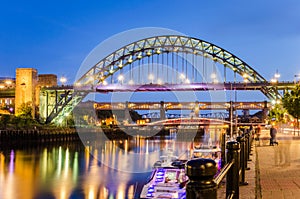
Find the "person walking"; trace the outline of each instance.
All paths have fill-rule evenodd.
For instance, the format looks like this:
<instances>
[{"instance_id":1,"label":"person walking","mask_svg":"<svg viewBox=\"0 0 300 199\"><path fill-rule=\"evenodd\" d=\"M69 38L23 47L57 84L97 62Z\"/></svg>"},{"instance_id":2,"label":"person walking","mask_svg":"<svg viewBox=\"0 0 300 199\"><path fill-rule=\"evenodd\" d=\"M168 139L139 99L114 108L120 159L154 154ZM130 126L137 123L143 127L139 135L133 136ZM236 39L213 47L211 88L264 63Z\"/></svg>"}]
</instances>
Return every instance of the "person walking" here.
<instances>
[{"instance_id":1,"label":"person walking","mask_svg":"<svg viewBox=\"0 0 300 199\"><path fill-rule=\"evenodd\" d=\"M270 146L273 146L274 144L278 145L278 141L277 143L276 138L277 130L273 125L270 130L270 138L271 136L270 141Z\"/></svg>"}]
</instances>

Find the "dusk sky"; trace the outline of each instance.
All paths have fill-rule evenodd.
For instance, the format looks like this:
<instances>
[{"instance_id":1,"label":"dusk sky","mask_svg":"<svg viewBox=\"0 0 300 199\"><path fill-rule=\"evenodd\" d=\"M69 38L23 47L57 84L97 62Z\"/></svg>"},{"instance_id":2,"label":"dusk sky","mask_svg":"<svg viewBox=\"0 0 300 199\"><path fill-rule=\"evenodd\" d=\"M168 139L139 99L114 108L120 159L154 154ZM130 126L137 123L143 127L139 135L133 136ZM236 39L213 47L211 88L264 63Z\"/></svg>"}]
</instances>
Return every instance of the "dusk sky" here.
<instances>
[{"instance_id":1,"label":"dusk sky","mask_svg":"<svg viewBox=\"0 0 300 199\"><path fill-rule=\"evenodd\" d=\"M77 71L85 58L99 43L116 34L133 28L154 27L166 28L181 32L187 35L208 41L223 48L236 55L247 63L266 78L270 80L277 69L281 75L281 80L293 80L295 74L300 74L300 1L296 0L277 1L263 0L242 1L238 0L222 1L202 1L196 0L190 1L166 0L138 1L134 0L128 1L49 1L2 1L0 11L0 25L1 29L0 36L0 76L15 76L15 68L20 67L32 67L38 69L39 74L52 73L67 77L69 83L73 83Z\"/></svg>"}]
</instances>

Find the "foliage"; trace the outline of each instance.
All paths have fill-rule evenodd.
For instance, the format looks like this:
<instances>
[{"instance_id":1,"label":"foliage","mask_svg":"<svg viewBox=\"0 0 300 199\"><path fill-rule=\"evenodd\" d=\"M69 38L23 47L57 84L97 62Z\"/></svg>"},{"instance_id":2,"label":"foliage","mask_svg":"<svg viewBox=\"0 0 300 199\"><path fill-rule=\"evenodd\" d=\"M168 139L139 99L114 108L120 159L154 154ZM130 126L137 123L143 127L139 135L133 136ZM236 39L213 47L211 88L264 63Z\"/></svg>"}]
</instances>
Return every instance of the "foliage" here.
<instances>
[{"instance_id":1,"label":"foliage","mask_svg":"<svg viewBox=\"0 0 300 199\"><path fill-rule=\"evenodd\" d=\"M286 111L281 104L276 104L270 111L268 116L269 116L270 119L274 121L275 120L276 122L280 122L284 121L284 118Z\"/></svg>"},{"instance_id":2,"label":"foliage","mask_svg":"<svg viewBox=\"0 0 300 199\"><path fill-rule=\"evenodd\" d=\"M32 118L32 103L30 102L25 103L21 104L16 113L17 118L18 117L25 118Z\"/></svg>"},{"instance_id":3,"label":"foliage","mask_svg":"<svg viewBox=\"0 0 300 199\"><path fill-rule=\"evenodd\" d=\"M300 86L298 83L295 88L289 92L287 92L285 93L283 99L282 97L283 106L287 111L288 113L298 120L300 117Z\"/></svg>"},{"instance_id":4,"label":"foliage","mask_svg":"<svg viewBox=\"0 0 300 199\"><path fill-rule=\"evenodd\" d=\"M10 119L10 115L2 115L0 118L0 128L5 129L7 128L7 124L9 123Z\"/></svg>"},{"instance_id":5,"label":"foliage","mask_svg":"<svg viewBox=\"0 0 300 199\"><path fill-rule=\"evenodd\" d=\"M10 129L14 130L23 129L31 129L40 128L41 124L40 124L35 120L30 117L27 117L27 118L11 115L2 115L0 118L0 129Z\"/></svg>"},{"instance_id":6,"label":"foliage","mask_svg":"<svg viewBox=\"0 0 300 199\"><path fill-rule=\"evenodd\" d=\"M300 84L297 84L294 89L293 88L290 92L286 92L282 100L284 108L286 109L289 114L295 118L296 118L296 126L299 128L300 109ZM299 136L299 131L298 134Z\"/></svg>"}]
</instances>

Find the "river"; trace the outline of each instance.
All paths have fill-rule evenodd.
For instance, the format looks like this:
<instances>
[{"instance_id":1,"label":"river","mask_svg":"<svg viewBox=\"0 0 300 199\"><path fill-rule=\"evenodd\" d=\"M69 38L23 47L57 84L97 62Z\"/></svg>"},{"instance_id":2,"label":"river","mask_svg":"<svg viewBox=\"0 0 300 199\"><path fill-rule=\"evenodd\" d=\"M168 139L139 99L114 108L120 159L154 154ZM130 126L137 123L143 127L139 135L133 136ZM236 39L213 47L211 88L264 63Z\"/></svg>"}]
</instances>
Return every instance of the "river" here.
<instances>
[{"instance_id":1,"label":"river","mask_svg":"<svg viewBox=\"0 0 300 199\"><path fill-rule=\"evenodd\" d=\"M151 173L153 164L159 159L161 155L165 155L171 151L177 156L189 156L188 152L191 148L191 142L186 140L179 140L174 136L158 137L151 139L146 139L135 137L131 139L113 140L108 139L100 142L95 141L66 143L67 142L19 144L4 147L0 145L0 199L50 199L81 198L92 199L96 198L103 199L107 198L112 199L138 198L142 187L147 181Z\"/></svg>"}]
</instances>

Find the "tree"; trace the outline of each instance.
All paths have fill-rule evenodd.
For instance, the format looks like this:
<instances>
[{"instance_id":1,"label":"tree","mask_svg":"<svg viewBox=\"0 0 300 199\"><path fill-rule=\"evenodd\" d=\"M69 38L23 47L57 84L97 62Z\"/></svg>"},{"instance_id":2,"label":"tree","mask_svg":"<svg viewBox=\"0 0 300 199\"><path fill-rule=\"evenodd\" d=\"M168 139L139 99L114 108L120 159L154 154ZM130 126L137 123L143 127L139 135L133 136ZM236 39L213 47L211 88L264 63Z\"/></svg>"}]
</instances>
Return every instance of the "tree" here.
<instances>
[{"instance_id":1,"label":"tree","mask_svg":"<svg viewBox=\"0 0 300 199\"><path fill-rule=\"evenodd\" d=\"M294 89L293 89L290 91L285 93L283 98L282 99L283 105L287 112L295 118L296 118L297 126L299 129L299 124L298 120L300 117L300 84L297 84Z\"/></svg>"},{"instance_id":2,"label":"tree","mask_svg":"<svg viewBox=\"0 0 300 199\"><path fill-rule=\"evenodd\" d=\"M283 104L275 104L275 105L270 111L268 115L269 119L272 121L277 123L280 129L281 132L282 129L281 128L282 122L284 122L286 118L285 117L285 116L287 112L282 105Z\"/></svg>"},{"instance_id":3,"label":"tree","mask_svg":"<svg viewBox=\"0 0 300 199\"><path fill-rule=\"evenodd\" d=\"M269 116L270 119L277 122L282 122L284 120L284 116L286 112L286 111L281 104L276 104L270 111L268 116Z\"/></svg>"},{"instance_id":4,"label":"tree","mask_svg":"<svg viewBox=\"0 0 300 199\"><path fill-rule=\"evenodd\" d=\"M0 120L1 128L6 129L7 127L8 122L9 124L10 119L10 115L2 115L0 118Z\"/></svg>"},{"instance_id":5,"label":"tree","mask_svg":"<svg viewBox=\"0 0 300 199\"><path fill-rule=\"evenodd\" d=\"M16 114L17 117L26 118L32 118L32 103L30 102L26 102L28 103L22 103L18 109Z\"/></svg>"}]
</instances>

